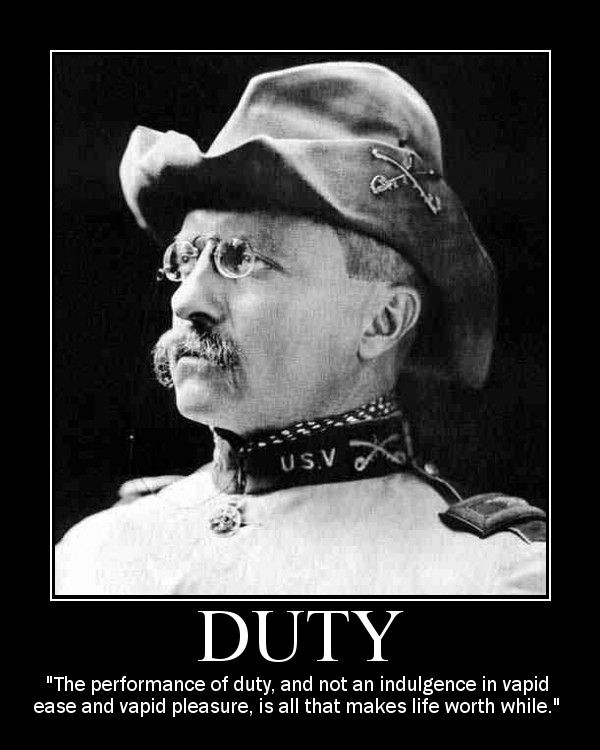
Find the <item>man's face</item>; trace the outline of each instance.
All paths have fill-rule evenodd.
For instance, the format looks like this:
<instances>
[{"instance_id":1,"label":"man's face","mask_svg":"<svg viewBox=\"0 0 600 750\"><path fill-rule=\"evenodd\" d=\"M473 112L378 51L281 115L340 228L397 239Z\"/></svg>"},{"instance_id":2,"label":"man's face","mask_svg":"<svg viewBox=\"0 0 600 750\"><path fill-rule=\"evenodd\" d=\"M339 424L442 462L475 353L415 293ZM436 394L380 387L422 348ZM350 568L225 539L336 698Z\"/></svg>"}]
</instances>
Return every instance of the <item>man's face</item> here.
<instances>
[{"instance_id":1,"label":"man's face","mask_svg":"<svg viewBox=\"0 0 600 750\"><path fill-rule=\"evenodd\" d=\"M198 210L188 215L177 238L192 241L199 236L213 236L229 243L236 238L247 240L266 260L257 260L253 273L237 280L220 275L208 245L172 296L174 333L211 332L215 340L229 342L233 356L217 364L211 358L170 355L170 368L179 411L190 419L243 434L259 429L281 427L294 421L333 413L346 406L359 379L358 347L368 315L373 285L347 277L343 250L333 229L301 218L261 213L228 213Z\"/></svg>"}]
</instances>

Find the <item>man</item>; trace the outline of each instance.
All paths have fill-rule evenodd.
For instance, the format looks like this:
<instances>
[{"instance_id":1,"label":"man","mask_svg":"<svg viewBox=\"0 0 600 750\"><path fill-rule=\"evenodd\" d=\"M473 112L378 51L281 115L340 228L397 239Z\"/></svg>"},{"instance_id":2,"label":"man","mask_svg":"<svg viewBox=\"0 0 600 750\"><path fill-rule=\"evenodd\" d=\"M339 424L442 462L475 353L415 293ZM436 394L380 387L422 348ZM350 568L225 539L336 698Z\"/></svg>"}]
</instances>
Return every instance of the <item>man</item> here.
<instances>
[{"instance_id":1,"label":"man","mask_svg":"<svg viewBox=\"0 0 600 750\"><path fill-rule=\"evenodd\" d=\"M490 361L495 323L495 278L492 263L476 237L455 194L444 180L438 127L429 107L411 86L384 67L359 63L327 63L284 70L253 78L235 111L205 155L189 136L137 127L120 164L123 193L139 225L166 246L159 275L177 284L172 299L173 325L153 349L158 381L174 389L178 409L185 417L211 426L216 444L212 463L179 481L152 479L149 494L86 519L67 534L55 553L57 594L263 595L528 595L545 593L545 522L543 512L520 499L494 493L467 497L417 456L399 378L405 372L453 378L476 388L483 384Z\"/></svg>"}]
</instances>

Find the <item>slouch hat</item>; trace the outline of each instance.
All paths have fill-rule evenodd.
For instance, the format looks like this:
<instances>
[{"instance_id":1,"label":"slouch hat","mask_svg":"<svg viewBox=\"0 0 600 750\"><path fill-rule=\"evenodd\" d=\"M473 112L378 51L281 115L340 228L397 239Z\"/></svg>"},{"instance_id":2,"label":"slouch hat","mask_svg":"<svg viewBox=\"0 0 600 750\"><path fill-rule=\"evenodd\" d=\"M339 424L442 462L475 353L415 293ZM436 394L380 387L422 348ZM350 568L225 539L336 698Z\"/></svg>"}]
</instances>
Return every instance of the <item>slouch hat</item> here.
<instances>
[{"instance_id":1,"label":"slouch hat","mask_svg":"<svg viewBox=\"0 0 600 750\"><path fill-rule=\"evenodd\" d=\"M169 242L188 212L199 208L232 211L266 210L307 216L372 237L398 251L419 271L431 289L435 312L428 325L426 345L416 354L425 368L477 388L484 382L491 358L496 319L496 282L493 264L476 235L459 200L444 178L440 132L429 106L410 84L384 66L354 62L333 62L301 66L259 75L250 81L234 112L205 154L191 135L139 126L132 132L120 165L120 177L125 198L138 224L160 242Z\"/></svg>"}]
</instances>

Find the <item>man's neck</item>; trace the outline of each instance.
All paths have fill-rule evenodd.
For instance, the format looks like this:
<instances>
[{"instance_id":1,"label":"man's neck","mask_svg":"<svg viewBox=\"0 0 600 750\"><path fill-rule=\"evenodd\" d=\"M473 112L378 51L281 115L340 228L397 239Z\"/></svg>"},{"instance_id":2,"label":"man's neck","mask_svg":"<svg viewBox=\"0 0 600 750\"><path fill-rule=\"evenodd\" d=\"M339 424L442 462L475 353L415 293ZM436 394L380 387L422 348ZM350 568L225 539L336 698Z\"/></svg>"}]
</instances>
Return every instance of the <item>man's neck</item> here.
<instances>
[{"instance_id":1,"label":"man's neck","mask_svg":"<svg viewBox=\"0 0 600 750\"><path fill-rule=\"evenodd\" d=\"M220 428L232 432L242 439L251 438L254 433L279 430L302 421L325 419L331 415L340 414L354 410L365 404L373 402L385 395L393 393L395 380L391 378L383 380L377 373L364 372L351 387L337 388L309 404L299 404L296 409L287 408L281 413L276 413L269 416L264 411L251 418L249 414L236 413L228 416L233 420L228 423L210 424L210 428Z\"/></svg>"}]
</instances>

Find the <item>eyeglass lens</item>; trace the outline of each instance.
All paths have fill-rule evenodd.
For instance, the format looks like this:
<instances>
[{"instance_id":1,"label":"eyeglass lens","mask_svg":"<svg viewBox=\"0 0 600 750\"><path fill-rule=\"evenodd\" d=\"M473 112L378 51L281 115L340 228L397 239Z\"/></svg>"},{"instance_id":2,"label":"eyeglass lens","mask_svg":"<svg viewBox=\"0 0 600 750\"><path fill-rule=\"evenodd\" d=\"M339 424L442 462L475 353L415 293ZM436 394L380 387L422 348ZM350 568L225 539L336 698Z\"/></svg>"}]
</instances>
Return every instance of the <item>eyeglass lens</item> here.
<instances>
[{"instance_id":1,"label":"eyeglass lens","mask_svg":"<svg viewBox=\"0 0 600 750\"><path fill-rule=\"evenodd\" d=\"M215 266L218 272L226 278L242 278L250 273L253 269L256 256L249 243L244 240L234 239L230 242L221 241L216 238L198 238L193 244L187 241L176 241L169 246L165 252L163 259L163 267L159 270L157 278L166 278L175 282L181 281L191 273L200 254L207 248L213 255Z\"/></svg>"}]
</instances>

